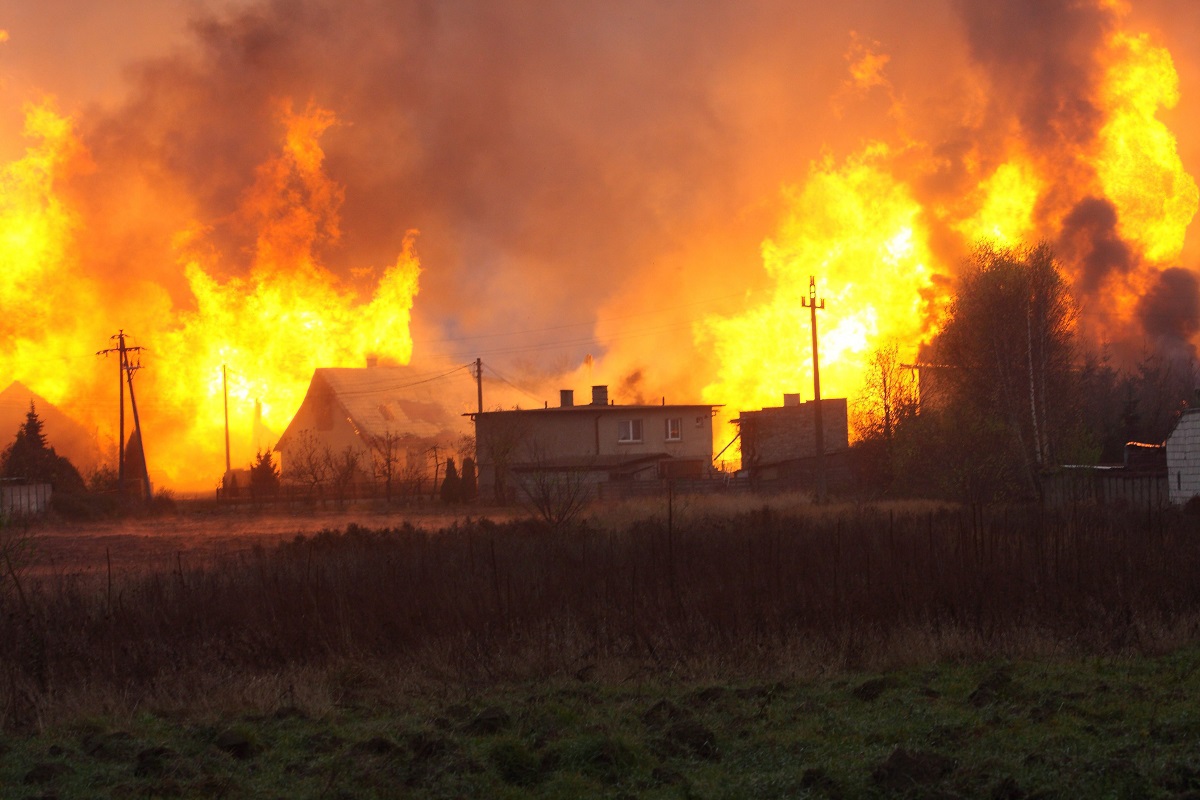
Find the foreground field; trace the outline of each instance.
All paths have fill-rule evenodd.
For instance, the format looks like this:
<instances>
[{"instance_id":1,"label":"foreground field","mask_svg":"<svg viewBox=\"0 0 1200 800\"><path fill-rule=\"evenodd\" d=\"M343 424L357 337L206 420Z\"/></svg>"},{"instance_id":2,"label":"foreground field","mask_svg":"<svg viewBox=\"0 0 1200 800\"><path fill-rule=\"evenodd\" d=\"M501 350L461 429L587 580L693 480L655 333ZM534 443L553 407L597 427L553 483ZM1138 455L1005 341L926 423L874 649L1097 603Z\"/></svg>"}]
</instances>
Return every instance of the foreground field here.
<instances>
[{"instance_id":1,"label":"foreground field","mask_svg":"<svg viewBox=\"0 0 1200 800\"><path fill-rule=\"evenodd\" d=\"M1195 517L1180 513L907 506L818 508L783 503L716 508L699 502L610 509L581 526L554 529L523 519L369 520L345 524L314 517L284 534L292 520L248 520L255 534L173 520L142 557L113 556L127 529L93 532L104 553L85 532L4 530L0 577L0 778L4 797L475 797L859 797L1187 797L1200 790L1200 583L1200 533Z\"/></svg>"},{"instance_id":2,"label":"foreground field","mask_svg":"<svg viewBox=\"0 0 1200 800\"><path fill-rule=\"evenodd\" d=\"M94 717L50 728L37 735L0 738L0 783L5 797L108 798L158 797L417 798L777 798L900 797L979 798L1195 798L1200 790L1200 650L1189 648L1166 657L1037 663L1000 661L971 665L935 665L880 674L850 673L808 680L725 684L655 679L574 680L479 687L412 684L411 679L353 665L312 677L299 700L275 680L275 700L225 712L147 708L131 716Z\"/></svg>"}]
</instances>

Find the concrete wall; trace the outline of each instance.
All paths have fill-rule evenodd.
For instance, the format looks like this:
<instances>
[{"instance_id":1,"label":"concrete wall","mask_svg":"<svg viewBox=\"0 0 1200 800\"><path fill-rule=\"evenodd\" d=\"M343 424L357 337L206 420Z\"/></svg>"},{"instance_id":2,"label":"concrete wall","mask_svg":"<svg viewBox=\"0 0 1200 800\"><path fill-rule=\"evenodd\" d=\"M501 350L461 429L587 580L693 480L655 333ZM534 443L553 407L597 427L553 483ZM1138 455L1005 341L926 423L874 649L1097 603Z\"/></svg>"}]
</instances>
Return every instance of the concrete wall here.
<instances>
[{"instance_id":1,"label":"concrete wall","mask_svg":"<svg viewBox=\"0 0 1200 800\"><path fill-rule=\"evenodd\" d=\"M1172 504L1183 504L1195 496L1200 495L1200 414L1200 410L1187 410L1181 417L1166 441L1166 449L1170 500Z\"/></svg>"}]
</instances>

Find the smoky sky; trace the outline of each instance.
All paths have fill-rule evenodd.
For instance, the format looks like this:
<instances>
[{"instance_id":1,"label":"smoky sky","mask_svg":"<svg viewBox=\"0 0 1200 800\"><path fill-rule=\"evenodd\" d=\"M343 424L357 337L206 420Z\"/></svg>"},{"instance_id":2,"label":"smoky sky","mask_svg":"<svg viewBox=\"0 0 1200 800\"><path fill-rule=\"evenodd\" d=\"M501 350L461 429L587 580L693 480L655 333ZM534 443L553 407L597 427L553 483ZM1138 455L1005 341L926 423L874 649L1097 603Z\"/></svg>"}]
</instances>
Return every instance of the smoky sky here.
<instances>
[{"instance_id":1,"label":"smoky sky","mask_svg":"<svg viewBox=\"0 0 1200 800\"><path fill-rule=\"evenodd\" d=\"M392 264L409 229L419 230L416 248L424 267L415 315L446 337L593 320L607 304L669 305L681 296L735 296L763 283L759 246L781 215L780 188L800 182L824 150L841 157L904 126L928 143L909 176L924 199L941 205L968 189L968 164L1004 161L1003 137L1015 125L1047 172L1068 177L1090 174L1088 163L1062 154L1085 149L1097 133L1095 51L1114 24L1114 11L1078 0L937 0L910 4L857 0L814 8L781 0L510 3L475 0L286 0L209 6L187 5L187 27L156 55L130 57L118 100L88 106L75 113L95 167L71 186L89 232L83 246L89 269L104 275L135 275L165 287L180 307L191 301L171 243L173 234L197 220L206 227L218 277L242 275L252 261L255 232L235 213L259 166L280 149L279 103L288 99L298 111L311 102L334 113L340 121L322 137L328 175L344 187L340 238L320 253L324 263L351 284L360 269ZM1065 223L1058 242L1086 293L1132 263L1106 199L1072 194L1074 179L1053 184L1039 215ZM888 54L886 84L842 98L852 35ZM950 271L959 242L948 225L929 219L936 248ZM984 108L977 117L960 110L977 75L984 80ZM908 108L903 122L896 122L893 103Z\"/></svg>"},{"instance_id":2,"label":"smoky sky","mask_svg":"<svg viewBox=\"0 0 1200 800\"><path fill-rule=\"evenodd\" d=\"M956 0L955 4L962 17L972 55L990 76L997 108L1014 109L1024 132L1040 147L1052 147L1063 141L1075 144L1088 142L1102 119L1090 99L1096 74L1094 54L1111 24L1111 12L1076 0L1010 0L1001 3L984 0Z\"/></svg>"},{"instance_id":3,"label":"smoky sky","mask_svg":"<svg viewBox=\"0 0 1200 800\"><path fill-rule=\"evenodd\" d=\"M1159 273L1156 283L1140 300L1137 311L1146 332L1156 338L1174 344L1188 343L1200 330L1200 283L1194 273L1180 268L1170 268ZM1194 348L1188 347L1190 351L1194 354Z\"/></svg>"},{"instance_id":4,"label":"smoky sky","mask_svg":"<svg viewBox=\"0 0 1200 800\"><path fill-rule=\"evenodd\" d=\"M506 4L459 2L269 3L228 16L196 18L191 24L199 53L150 61L134 67L131 96L118 110L90 119L87 137L100 170L91 177L94 198L132 173L163 172L197 205L191 213L212 225L211 236L232 275L244 268L254 233L230 217L255 168L277 148L282 128L273 117L274 101L289 97L300 110L309 100L334 112L341 122L323 137L327 173L346 185L341 241L324 256L334 271L392 262L407 229L419 229L418 250L425 265L421 302L426 313L468 317L481 305L463 299L489 297L506 311L571 302L579 276L597 276L574 301L584 310L612 295L677 223L691 219L697 203L730 184L736 141L706 94L731 46L725 33L739 25L734 8L718 3L692 14L678 4L630 4L621 11L601 3Z\"/></svg>"}]
</instances>

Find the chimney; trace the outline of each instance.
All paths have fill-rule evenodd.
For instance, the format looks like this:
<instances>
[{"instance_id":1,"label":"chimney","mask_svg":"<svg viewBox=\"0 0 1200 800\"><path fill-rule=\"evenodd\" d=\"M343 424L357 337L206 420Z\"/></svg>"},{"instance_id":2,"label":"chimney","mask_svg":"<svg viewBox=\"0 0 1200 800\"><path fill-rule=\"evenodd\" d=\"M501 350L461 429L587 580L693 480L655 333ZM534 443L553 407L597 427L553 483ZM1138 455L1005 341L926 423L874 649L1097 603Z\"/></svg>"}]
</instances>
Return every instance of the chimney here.
<instances>
[{"instance_id":1,"label":"chimney","mask_svg":"<svg viewBox=\"0 0 1200 800\"><path fill-rule=\"evenodd\" d=\"M378 363L378 355L366 355L366 368L373 368L377 367Z\"/></svg>"},{"instance_id":2,"label":"chimney","mask_svg":"<svg viewBox=\"0 0 1200 800\"><path fill-rule=\"evenodd\" d=\"M795 407L801 405L799 393L785 393L783 403L784 407Z\"/></svg>"},{"instance_id":3,"label":"chimney","mask_svg":"<svg viewBox=\"0 0 1200 800\"><path fill-rule=\"evenodd\" d=\"M607 385L598 385L592 387L592 405L608 405L608 389Z\"/></svg>"},{"instance_id":4,"label":"chimney","mask_svg":"<svg viewBox=\"0 0 1200 800\"><path fill-rule=\"evenodd\" d=\"M569 389L560 389L560 407L564 408L573 407L574 404L573 399L573 390Z\"/></svg>"}]
</instances>

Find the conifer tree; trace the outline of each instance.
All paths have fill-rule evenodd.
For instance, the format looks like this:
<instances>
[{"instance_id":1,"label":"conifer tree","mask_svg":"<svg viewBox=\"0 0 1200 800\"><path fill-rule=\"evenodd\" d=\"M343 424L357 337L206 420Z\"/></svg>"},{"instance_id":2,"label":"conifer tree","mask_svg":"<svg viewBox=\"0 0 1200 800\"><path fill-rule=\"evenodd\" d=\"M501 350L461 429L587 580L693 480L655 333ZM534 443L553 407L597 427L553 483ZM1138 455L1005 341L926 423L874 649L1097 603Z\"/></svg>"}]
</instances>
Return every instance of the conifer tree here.
<instances>
[{"instance_id":1,"label":"conifer tree","mask_svg":"<svg viewBox=\"0 0 1200 800\"><path fill-rule=\"evenodd\" d=\"M58 455L48 443L44 433L42 420L38 416L32 400L25 421L18 430L13 442L0 457L0 475L12 479L23 479L31 482L50 483L56 490L72 492L84 490L84 483L78 472L68 459Z\"/></svg>"},{"instance_id":2,"label":"conifer tree","mask_svg":"<svg viewBox=\"0 0 1200 800\"><path fill-rule=\"evenodd\" d=\"M446 465L446 473L441 487L440 494L442 501L448 504L453 504L460 501L462 489L461 482L453 458L447 460Z\"/></svg>"},{"instance_id":3,"label":"conifer tree","mask_svg":"<svg viewBox=\"0 0 1200 800\"><path fill-rule=\"evenodd\" d=\"M465 457L463 461L463 466L461 476L461 500L468 501L475 499L477 492L477 483L475 461L470 457Z\"/></svg>"}]
</instances>

